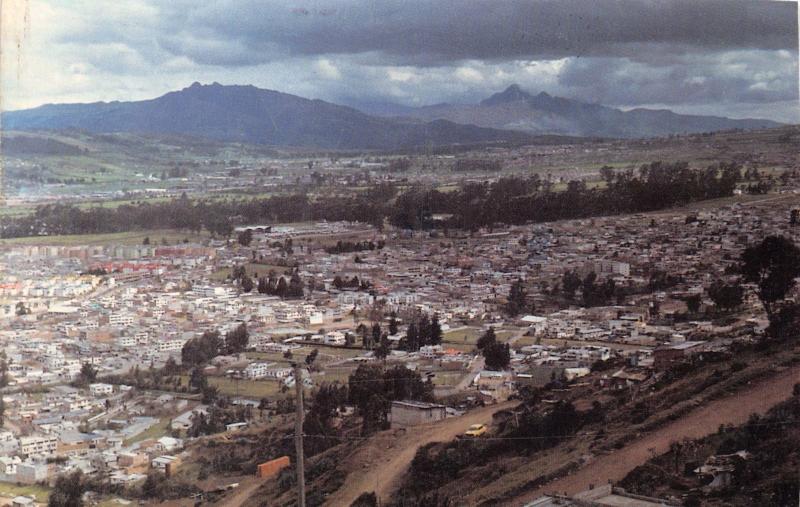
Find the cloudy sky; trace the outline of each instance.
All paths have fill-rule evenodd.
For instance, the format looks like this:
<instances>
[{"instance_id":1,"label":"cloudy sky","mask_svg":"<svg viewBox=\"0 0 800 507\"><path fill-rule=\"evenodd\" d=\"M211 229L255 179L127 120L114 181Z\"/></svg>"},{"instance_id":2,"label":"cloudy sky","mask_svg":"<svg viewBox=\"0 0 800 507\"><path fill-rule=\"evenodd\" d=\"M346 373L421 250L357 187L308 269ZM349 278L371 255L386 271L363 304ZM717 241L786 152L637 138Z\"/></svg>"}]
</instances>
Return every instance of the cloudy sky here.
<instances>
[{"instance_id":1,"label":"cloudy sky","mask_svg":"<svg viewBox=\"0 0 800 507\"><path fill-rule=\"evenodd\" d=\"M47 103L145 99L188 86L193 82L252 85L347 104L390 102L406 105L423 105L441 102L476 102L516 82L525 89L621 107L667 107L680 112L757 117L800 123L798 96L798 22L797 3L762 0L426 0L117 0L3 0L0 73L3 109L19 109Z\"/></svg>"}]
</instances>

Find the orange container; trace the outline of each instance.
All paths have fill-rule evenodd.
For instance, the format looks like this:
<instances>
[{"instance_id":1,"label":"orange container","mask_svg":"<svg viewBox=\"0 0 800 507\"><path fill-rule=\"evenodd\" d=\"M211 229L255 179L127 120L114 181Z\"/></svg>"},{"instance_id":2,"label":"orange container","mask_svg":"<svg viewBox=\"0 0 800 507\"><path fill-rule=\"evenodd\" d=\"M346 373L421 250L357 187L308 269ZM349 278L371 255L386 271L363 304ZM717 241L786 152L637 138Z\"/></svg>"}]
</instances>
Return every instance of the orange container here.
<instances>
[{"instance_id":1,"label":"orange container","mask_svg":"<svg viewBox=\"0 0 800 507\"><path fill-rule=\"evenodd\" d=\"M258 465L256 476L260 478L270 478L275 476L283 469L290 466L290 460L288 456L284 456Z\"/></svg>"}]
</instances>

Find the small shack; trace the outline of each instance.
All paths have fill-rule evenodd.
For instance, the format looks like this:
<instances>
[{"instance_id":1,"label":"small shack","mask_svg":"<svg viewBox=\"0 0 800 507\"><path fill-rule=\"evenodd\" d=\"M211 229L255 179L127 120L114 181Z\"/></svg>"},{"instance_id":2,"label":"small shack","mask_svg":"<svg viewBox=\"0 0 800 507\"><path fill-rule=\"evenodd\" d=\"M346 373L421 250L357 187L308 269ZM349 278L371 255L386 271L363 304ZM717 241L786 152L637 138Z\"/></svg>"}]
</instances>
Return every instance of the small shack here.
<instances>
[{"instance_id":1,"label":"small shack","mask_svg":"<svg viewBox=\"0 0 800 507\"><path fill-rule=\"evenodd\" d=\"M434 422L445 419L446 415L446 406L438 404L416 401L393 401L391 407L390 420L392 428L401 428Z\"/></svg>"},{"instance_id":2,"label":"small shack","mask_svg":"<svg viewBox=\"0 0 800 507\"><path fill-rule=\"evenodd\" d=\"M282 470L290 465L290 460L288 456L284 456L272 460L258 465L256 475L259 478L267 479L275 476Z\"/></svg>"}]
</instances>

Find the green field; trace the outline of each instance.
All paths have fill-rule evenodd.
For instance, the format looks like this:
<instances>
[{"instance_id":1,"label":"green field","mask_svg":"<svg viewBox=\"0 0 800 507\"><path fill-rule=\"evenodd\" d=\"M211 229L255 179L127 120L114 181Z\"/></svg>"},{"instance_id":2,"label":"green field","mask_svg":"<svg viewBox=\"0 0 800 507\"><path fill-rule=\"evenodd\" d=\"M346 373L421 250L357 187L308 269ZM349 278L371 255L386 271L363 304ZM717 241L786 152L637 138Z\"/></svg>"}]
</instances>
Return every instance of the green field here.
<instances>
[{"instance_id":1,"label":"green field","mask_svg":"<svg viewBox=\"0 0 800 507\"><path fill-rule=\"evenodd\" d=\"M145 238L149 238L152 245L160 245L164 238L169 245L182 244L186 238L191 242L199 242L209 238L208 234L204 232L197 234L190 232L175 230L145 230L116 233L98 234L50 236L4 239L0 240L0 246L25 245L42 245L63 246L116 244L131 245L142 244Z\"/></svg>"},{"instance_id":2,"label":"green field","mask_svg":"<svg viewBox=\"0 0 800 507\"><path fill-rule=\"evenodd\" d=\"M240 396L258 399L277 395L280 391L280 382L272 380L242 380L238 381L238 387L236 381L227 377L208 377L209 385L217 387L220 393L231 396Z\"/></svg>"},{"instance_id":3,"label":"green field","mask_svg":"<svg viewBox=\"0 0 800 507\"><path fill-rule=\"evenodd\" d=\"M482 334L484 332L479 328L462 328L443 333L443 342L446 343L474 345Z\"/></svg>"},{"instance_id":4,"label":"green field","mask_svg":"<svg viewBox=\"0 0 800 507\"><path fill-rule=\"evenodd\" d=\"M124 446L128 446L134 443L150 439L157 439L169 434L170 428L171 418L167 417L164 417L144 431L128 439L123 442Z\"/></svg>"},{"instance_id":5,"label":"green field","mask_svg":"<svg viewBox=\"0 0 800 507\"><path fill-rule=\"evenodd\" d=\"M40 503L47 503L51 489L49 488L38 485L21 485L5 482L0 482L0 496L11 498L18 496L32 496Z\"/></svg>"},{"instance_id":6,"label":"green field","mask_svg":"<svg viewBox=\"0 0 800 507\"><path fill-rule=\"evenodd\" d=\"M443 333L443 342L449 344L467 344L472 345L476 344L479 338L483 335L485 331L479 328L463 328ZM514 331L494 329L498 341L505 341L516 333Z\"/></svg>"},{"instance_id":7,"label":"green field","mask_svg":"<svg viewBox=\"0 0 800 507\"><path fill-rule=\"evenodd\" d=\"M316 386L325 383L339 382L345 384L348 382L350 374L353 372L353 368L332 368L324 370L324 374L314 375L312 377Z\"/></svg>"},{"instance_id":8,"label":"green field","mask_svg":"<svg viewBox=\"0 0 800 507\"><path fill-rule=\"evenodd\" d=\"M441 386L454 386L458 384L464 376L466 374L463 372L441 371L436 371L433 380L434 385Z\"/></svg>"}]
</instances>

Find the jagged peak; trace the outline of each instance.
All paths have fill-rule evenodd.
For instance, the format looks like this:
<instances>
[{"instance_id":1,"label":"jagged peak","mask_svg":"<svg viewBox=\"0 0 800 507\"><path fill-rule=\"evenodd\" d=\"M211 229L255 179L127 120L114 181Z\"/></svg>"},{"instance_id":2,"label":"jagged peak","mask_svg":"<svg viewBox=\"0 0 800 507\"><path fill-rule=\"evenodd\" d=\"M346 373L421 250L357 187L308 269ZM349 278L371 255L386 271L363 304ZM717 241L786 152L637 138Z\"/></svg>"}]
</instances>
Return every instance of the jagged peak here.
<instances>
[{"instance_id":1,"label":"jagged peak","mask_svg":"<svg viewBox=\"0 0 800 507\"><path fill-rule=\"evenodd\" d=\"M481 102L482 105L492 105L519 101L528 99L531 97L529 93L525 92L518 84L512 84L503 91L495 94Z\"/></svg>"}]
</instances>

